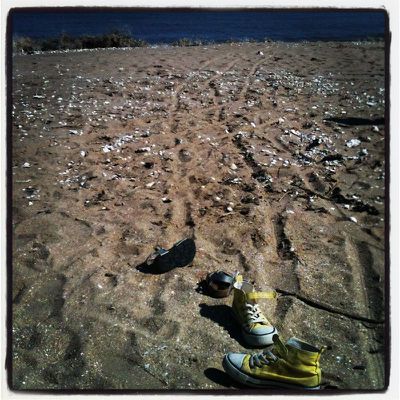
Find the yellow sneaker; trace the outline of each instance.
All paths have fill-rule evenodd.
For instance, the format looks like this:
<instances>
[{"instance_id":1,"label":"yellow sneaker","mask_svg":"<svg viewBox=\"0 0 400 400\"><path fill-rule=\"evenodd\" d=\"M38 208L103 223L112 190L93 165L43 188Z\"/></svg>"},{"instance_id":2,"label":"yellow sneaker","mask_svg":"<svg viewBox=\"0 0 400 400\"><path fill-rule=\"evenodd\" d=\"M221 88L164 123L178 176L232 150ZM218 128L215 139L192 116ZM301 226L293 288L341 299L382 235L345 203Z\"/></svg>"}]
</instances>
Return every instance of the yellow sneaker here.
<instances>
[{"instance_id":1,"label":"yellow sneaker","mask_svg":"<svg viewBox=\"0 0 400 400\"><path fill-rule=\"evenodd\" d=\"M234 379L246 385L256 387L268 387L275 386L287 388L300 388L312 390L320 388L321 378L321 371L319 363L320 356L326 347L319 349L311 345L294 338L289 339L285 345L281 341L278 335L273 335L274 345L271 350L265 350L261 353L255 354L231 353L226 354L223 360L223 366L226 372Z\"/></svg>"},{"instance_id":2,"label":"yellow sneaker","mask_svg":"<svg viewBox=\"0 0 400 400\"><path fill-rule=\"evenodd\" d=\"M276 291L264 292L255 292L253 285L246 281L244 281L242 275L238 274L237 273L233 287L233 298L232 309L235 316L241 326L244 339L248 345L259 347L263 347L273 343L272 339L274 334L277 334L277 330L262 313L257 302L258 299L272 299L276 298Z\"/></svg>"}]
</instances>

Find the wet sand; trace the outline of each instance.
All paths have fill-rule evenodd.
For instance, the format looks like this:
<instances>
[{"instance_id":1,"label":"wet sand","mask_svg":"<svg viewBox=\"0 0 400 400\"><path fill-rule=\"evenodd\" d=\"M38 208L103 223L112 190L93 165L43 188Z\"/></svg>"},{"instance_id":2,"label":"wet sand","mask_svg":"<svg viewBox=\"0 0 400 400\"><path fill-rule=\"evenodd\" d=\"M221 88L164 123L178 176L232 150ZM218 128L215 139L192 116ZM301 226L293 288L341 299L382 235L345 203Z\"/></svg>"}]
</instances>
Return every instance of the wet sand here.
<instances>
[{"instance_id":1,"label":"wet sand","mask_svg":"<svg viewBox=\"0 0 400 400\"><path fill-rule=\"evenodd\" d=\"M281 297L261 302L261 307L285 340L294 336L317 346L328 346L321 359L324 389L378 389L384 386L385 315L384 290L384 223L385 215L384 46L383 42L331 43L271 43L120 49L14 56L13 61L12 192L13 246L12 284L13 292L13 386L17 389L211 389L242 388L227 377L220 363L225 352L245 349L239 328L230 313L231 298L214 299L198 291L198 283L211 271L241 272L261 290L276 288ZM193 265L157 275L137 270L157 244L169 249L175 241L188 236L196 238L197 252Z\"/></svg>"}]
</instances>

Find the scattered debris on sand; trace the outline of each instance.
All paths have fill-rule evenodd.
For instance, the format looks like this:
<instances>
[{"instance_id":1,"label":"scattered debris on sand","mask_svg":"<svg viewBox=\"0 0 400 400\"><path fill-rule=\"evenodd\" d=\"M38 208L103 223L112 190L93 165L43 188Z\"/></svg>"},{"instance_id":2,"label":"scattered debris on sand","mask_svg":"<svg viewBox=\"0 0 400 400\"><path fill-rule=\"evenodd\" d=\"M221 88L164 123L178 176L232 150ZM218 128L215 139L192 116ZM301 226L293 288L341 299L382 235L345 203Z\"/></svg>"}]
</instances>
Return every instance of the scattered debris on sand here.
<instances>
[{"instance_id":1,"label":"scattered debris on sand","mask_svg":"<svg viewBox=\"0 0 400 400\"><path fill-rule=\"evenodd\" d=\"M269 42L197 46L118 49L15 55L12 60L12 125L13 321L13 385L15 389L220 389L236 386L223 373L221 363L225 352L241 352L245 346L230 315L231 297L215 299L196 291L196 285L212 271L242 272L261 288L271 287L281 294L276 301L267 303L266 314L285 340L293 336L319 347L328 346L321 363L324 388L377 390L384 386L385 366L384 260L385 182L385 116L384 46L383 42L348 42L280 43ZM184 236L195 238L197 253L192 265L156 275L137 270L156 245L167 248Z\"/></svg>"}]
</instances>

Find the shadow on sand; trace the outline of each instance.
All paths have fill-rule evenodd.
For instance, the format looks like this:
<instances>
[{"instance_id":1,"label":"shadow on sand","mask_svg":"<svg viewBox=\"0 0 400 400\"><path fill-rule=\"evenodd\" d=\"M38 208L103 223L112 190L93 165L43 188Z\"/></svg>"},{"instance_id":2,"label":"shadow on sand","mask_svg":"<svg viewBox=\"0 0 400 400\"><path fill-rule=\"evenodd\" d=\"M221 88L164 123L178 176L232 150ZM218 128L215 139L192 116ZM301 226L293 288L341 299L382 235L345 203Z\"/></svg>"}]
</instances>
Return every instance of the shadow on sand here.
<instances>
[{"instance_id":1,"label":"shadow on sand","mask_svg":"<svg viewBox=\"0 0 400 400\"><path fill-rule=\"evenodd\" d=\"M223 304L219 305L208 305L204 303L199 304L200 310L200 315L211 320L215 322L222 327L229 333L230 337L237 341L243 348L252 349L244 341L241 332L240 327L234 317L232 312L231 307Z\"/></svg>"},{"instance_id":2,"label":"shadow on sand","mask_svg":"<svg viewBox=\"0 0 400 400\"><path fill-rule=\"evenodd\" d=\"M217 384L230 389L247 389L249 388L244 385L240 384L240 383L233 380L228 374L221 370L214 368L208 368L204 371L204 375L210 380Z\"/></svg>"}]
</instances>

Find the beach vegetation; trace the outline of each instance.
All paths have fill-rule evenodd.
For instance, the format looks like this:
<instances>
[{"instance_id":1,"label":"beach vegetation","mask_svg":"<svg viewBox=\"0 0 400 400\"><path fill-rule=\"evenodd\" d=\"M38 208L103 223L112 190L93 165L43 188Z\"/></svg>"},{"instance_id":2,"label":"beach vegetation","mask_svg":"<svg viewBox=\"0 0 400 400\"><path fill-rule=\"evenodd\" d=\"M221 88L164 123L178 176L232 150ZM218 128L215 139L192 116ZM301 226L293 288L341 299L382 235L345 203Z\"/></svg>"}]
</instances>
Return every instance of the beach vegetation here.
<instances>
[{"instance_id":1,"label":"beach vegetation","mask_svg":"<svg viewBox=\"0 0 400 400\"><path fill-rule=\"evenodd\" d=\"M129 34L119 31L115 31L102 35L84 35L75 37L63 32L59 37L45 38L35 38L23 37L15 38L13 42L13 49L15 53L31 53L35 51L51 51L58 50L81 49L108 48L135 47L142 47L147 46L146 42L140 39L132 38Z\"/></svg>"}]
</instances>

